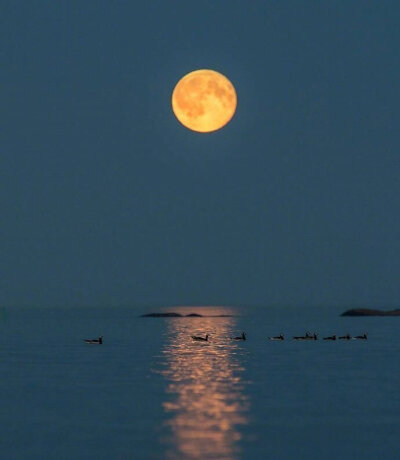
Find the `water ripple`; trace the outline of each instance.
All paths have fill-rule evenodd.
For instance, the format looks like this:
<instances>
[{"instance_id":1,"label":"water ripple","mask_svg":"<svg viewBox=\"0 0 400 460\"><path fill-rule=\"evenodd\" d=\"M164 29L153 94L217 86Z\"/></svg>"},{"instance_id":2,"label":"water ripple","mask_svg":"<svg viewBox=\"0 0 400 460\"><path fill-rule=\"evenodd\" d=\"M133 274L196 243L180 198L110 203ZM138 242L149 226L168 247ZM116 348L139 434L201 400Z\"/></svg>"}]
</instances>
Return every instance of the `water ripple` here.
<instances>
[{"instance_id":1,"label":"water ripple","mask_svg":"<svg viewBox=\"0 0 400 460\"><path fill-rule=\"evenodd\" d=\"M167 384L163 407L168 416L166 423L169 434L166 440L168 446L166 454L168 458L186 458L190 459L219 458L227 459L236 458L240 452L239 442L242 437L240 428L248 423L249 400L245 393L245 384L242 378L243 370L243 356L246 344L233 342L228 339L235 330L235 317L224 318L185 318L168 321L168 340L163 350L164 360L160 373L166 378ZM205 335L210 334L209 342L194 342L190 335ZM214 308L212 314L230 314L231 310L224 308Z\"/></svg>"}]
</instances>

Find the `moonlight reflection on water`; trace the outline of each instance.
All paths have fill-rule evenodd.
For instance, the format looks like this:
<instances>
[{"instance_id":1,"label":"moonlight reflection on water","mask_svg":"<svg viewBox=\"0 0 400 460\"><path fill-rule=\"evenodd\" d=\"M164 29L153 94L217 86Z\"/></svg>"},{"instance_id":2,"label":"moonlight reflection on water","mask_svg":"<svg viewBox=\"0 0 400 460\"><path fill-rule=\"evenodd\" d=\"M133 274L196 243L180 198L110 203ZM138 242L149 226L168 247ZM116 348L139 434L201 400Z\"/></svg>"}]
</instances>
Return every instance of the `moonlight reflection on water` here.
<instances>
[{"instance_id":1,"label":"moonlight reflection on water","mask_svg":"<svg viewBox=\"0 0 400 460\"><path fill-rule=\"evenodd\" d=\"M163 351L166 361L162 373L168 382L163 408L171 416L166 423L171 431L168 441L171 447L169 457L181 456L192 459L205 458L235 458L239 453L238 441L242 438L240 427L248 423L247 415L249 408L248 399L244 392L244 384L241 378L244 369L239 357L246 351L242 344L235 343L228 339L235 327L236 318L208 318L178 318L169 320L167 324L169 340ZM225 308L208 308L206 314L215 315L233 313ZM205 335L210 334L209 342L193 342L190 335Z\"/></svg>"}]
</instances>

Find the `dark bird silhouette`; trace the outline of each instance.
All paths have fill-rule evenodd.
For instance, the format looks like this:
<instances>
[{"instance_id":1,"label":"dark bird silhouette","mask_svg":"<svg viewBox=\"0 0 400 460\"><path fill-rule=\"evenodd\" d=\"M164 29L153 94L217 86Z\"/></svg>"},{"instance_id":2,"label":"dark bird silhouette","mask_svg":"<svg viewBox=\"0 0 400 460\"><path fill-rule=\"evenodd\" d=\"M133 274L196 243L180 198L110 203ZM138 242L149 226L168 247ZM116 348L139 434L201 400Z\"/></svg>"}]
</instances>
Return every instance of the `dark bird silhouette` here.
<instances>
[{"instance_id":1,"label":"dark bird silhouette","mask_svg":"<svg viewBox=\"0 0 400 460\"><path fill-rule=\"evenodd\" d=\"M352 338L348 332L347 334L343 336L339 336L338 339L346 340L350 340Z\"/></svg>"},{"instance_id":2,"label":"dark bird silhouette","mask_svg":"<svg viewBox=\"0 0 400 460\"><path fill-rule=\"evenodd\" d=\"M293 339L296 340L317 340L318 336L318 334L317 333L311 334L308 330L304 336L293 336Z\"/></svg>"},{"instance_id":3,"label":"dark bird silhouette","mask_svg":"<svg viewBox=\"0 0 400 460\"><path fill-rule=\"evenodd\" d=\"M333 336L324 337L323 340L336 340L336 335L331 335Z\"/></svg>"},{"instance_id":4,"label":"dark bird silhouette","mask_svg":"<svg viewBox=\"0 0 400 460\"><path fill-rule=\"evenodd\" d=\"M293 340L306 340L306 336L293 336Z\"/></svg>"},{"instance_id":5,"label":"dark bird silhouette","mask_svg":"<svg viewBox=\"0 0 400 460\"><path fill-rule=\"evenodd\" d=\"M244 332L243 331L241 336L237 336L230 339L237 340L241 340L245 341L246 339L246 333Z\"/></svg>"},{"instance_id":6,"label":"dark bird silhouette","mask_svg":"<svg viewBox=\"0 0 400 460\"><path fill-rule=\"evenodd\" d=\"M365 333L362 335L357 336L353 337L353 339L360 340L367 340L367 333L363 332Z\"/></svg>"},{"instance_id":7,"label":"dark bird silhouette","mask_svg":"<svg viewBox=\"0 0 400 460\"><path fill-rule=\"evenodd\" d=\"M97 339L84 339L84 342L88 344L97 344L101 345L103 342L103 336L101 336Z\"/></svg>"},{"instance_id":8,"label":"dark bird silhouette","mask_svg":"<svg viewBox=\"0 0 400 460\"><path fill-rule=\"evenodd\" d=\"M284 336L281 332L281 334L277 336L268 337L270 341L271 340L276 341L280 341L284 340Z\"/></svg>"},{"instance_id":9,"label":"dark bird silhouette","mask_svg":"<svg viewBox=\"0 0 400 460\"><path fill-rule=\"evenodd\" d=\"M307 331L305 338L303 339L308 340L316 340L318 339L318 335L315 331L312 335L308 332Z\"/></svg>"},{"instance_id":10,"label":"dark bird silhouette","mask_svg":"<svg viewBox=\"0 0 400 460\"><path fill-rule=\"evenodd\" d=\"M208 334L204 337L206 338L199 336L191 336L191 338L195 341L208 341L209 334L208 336Z\"/></svg>"}]
</instances>

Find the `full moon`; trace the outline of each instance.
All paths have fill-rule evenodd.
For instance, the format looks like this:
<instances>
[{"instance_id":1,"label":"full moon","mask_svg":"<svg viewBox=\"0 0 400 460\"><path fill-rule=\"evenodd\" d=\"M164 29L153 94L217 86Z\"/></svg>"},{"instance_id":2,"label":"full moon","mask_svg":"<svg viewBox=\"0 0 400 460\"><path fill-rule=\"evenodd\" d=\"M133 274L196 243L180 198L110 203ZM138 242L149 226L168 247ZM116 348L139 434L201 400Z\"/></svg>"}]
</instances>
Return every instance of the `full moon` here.
<instances>
[{"instance_id":1,"label":"full moon","mask_svg":"<svg viewBox=\"0 0 400 460\"><path fill-rule=\"evenodd\" d=\"M235 112L237 104L237 98L235 89L231 82L222 74L213 70L205 69L201 69L186 74L177 84L174 89L172 96L172 108L175 115L180 122L186 127L194 131L201 132L209 132L218 130L227 124L231 119Z\"/></svg>"}]
</instances>

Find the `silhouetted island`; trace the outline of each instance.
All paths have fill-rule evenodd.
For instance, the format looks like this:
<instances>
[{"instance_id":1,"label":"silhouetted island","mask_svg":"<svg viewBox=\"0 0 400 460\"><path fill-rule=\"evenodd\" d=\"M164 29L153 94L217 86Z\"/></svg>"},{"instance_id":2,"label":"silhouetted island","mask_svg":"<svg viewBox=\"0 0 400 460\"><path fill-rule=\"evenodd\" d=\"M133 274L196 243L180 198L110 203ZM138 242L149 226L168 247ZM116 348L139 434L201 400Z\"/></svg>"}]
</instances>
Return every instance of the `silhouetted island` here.
<instances>
[{"instance_id":1,"label":"silhouetted island","mask_svg":"<svg viewBox=\"0 0 400 460\"><path fill-rule=\"evenodd\" d=\"M192 313L184 315L174 312L159 312L157 313L150 313L141 315L141 317L149 317L156 318L160 317L173 318L194 317L230 317L234 315L231 315L224 314L218 315L203 315L195 313Z\"/></svg>"},{"instance_id":2,"label":"silhouetted island","mask_svg":"<svg viewBox=\"0 0 400 460\"><path fill-rule=\"evenodd\" d=\"M352 309L348 310L341 314L341 316L400 316L400 309L397 309L388 311L373 309L363 308L359 308L357 309Z\"/></svg>"}]
</instances>

